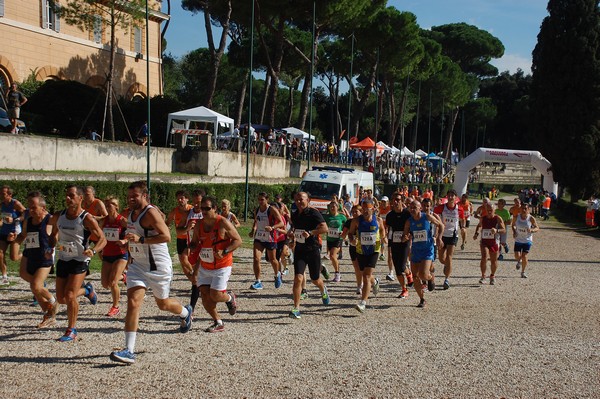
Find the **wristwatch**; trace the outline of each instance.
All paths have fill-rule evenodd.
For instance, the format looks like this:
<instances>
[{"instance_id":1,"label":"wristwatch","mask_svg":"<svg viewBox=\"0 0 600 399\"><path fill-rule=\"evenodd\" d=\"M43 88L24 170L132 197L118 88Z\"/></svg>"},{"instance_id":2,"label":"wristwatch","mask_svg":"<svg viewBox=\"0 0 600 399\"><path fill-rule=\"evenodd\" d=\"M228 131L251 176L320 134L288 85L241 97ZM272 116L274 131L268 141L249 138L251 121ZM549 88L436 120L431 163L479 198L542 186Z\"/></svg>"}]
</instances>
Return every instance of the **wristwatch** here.
<instances>
[{"instance_id":1,"label":"wristwatch","mask_svg":"<svg viewBox=\"0 0 600 399\"><path fill-rule=\"evenodd\" d=\"M145 238L146 237L142 236L139 238L139 243L144 244Z\"/></svg>"}]
</instances>

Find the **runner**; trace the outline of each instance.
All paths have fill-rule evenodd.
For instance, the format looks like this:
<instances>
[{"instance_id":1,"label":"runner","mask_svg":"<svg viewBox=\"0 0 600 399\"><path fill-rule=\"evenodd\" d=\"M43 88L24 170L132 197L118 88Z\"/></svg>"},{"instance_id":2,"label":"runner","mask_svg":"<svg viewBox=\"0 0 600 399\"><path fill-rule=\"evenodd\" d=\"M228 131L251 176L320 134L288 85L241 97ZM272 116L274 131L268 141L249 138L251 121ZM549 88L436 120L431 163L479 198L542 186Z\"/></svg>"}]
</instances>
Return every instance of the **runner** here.
<instances>
[{"instance_id":1,"label":"runner","mask_svg":"<svg viewBox=\"0 0 600 399\"><path fill-rule=\"evenodd\" d=\"M106 244L106 239L95 218L82 208L84 192L83 188L76 186L69 186L66 190L66 209L54 214L50 222L52 226L50 241L50 247L58 247L58 261L56 267L56 294L58 302L67 305L68 327L63 336L57 339L61 342L69 342L77 339L76 321L78 317L79 305L78 296L85 295L94 306L97 302L97 297L93 285L89 282L82 287L85 277L89 272L89 264L90 258L103 249ZM92 233L99 238L93 249L89 247L89 238Z\"/></svg>"},{"instance_id":2,"label":"runner","mask_svg":"<svg viewBox=\"0 0 600 399\"><path fill-rule=\"evenodd\" d=\"M275 288L279 288L282 283L282 275L279 269L279 262L276 257L277 239L279 235L276 231L276 229L285 227L283 221L279 212L275 206L272 206L268 203L269 195L263 192L258 194L259 207L255 210L254 223L249 236L254 239L253 248L253 266L255 281L249 289L255 290L259 290L263 289L263 285L260 279L261 273L261 260L263 251L267 251L269 261L273 267Z\"/></svg>"},{"instance_id":3,"label":"runner","mask_svg":"<svg viewBox=\"0 0 600 399\"><path fill-rule=\"evenodd\" d=\"M334 271L334 277L332 282L341 282L341 276L338 256L342 246L343 240L341 237L342 228L347 219L343 214L339 213L339 203L332 201L328 206L328 214L324 217L328 227L327 236L327 247L329 258L331 261Z\"/></svg>"},{"instance_id":4,"label":"runner","mask_svg":"<svg viewBox=\"0 0 600 399\"><path fill-rule=\"evenodd\" d=\"M58 307L55 297L49 291L45 286L45 282L54 264L53 249L50 245L49 239L52 226L49 223L51 216L46 209L46 202L40 192L36 191L28 194L27 198L29 217L25 220L22 231L15 240L18 245L25 241L25 248L21 259L20 272L21 278L30 284L30 288L36 301L45 313L42 320L36 328L46 328L54 325L56 321L55 317Z\"/></svg>"},{"instance_id":5,"label":"runner","mask_svg":"<svg viewBox=\"0 0 600 399\"><path fill-rule=\"evenodd\" d=\"M217 303L222 302L226 303L230 315L235 315L237 308L236 295L231 291L227 292L227 283L232 272L233 260L232 252L243 243L235 226L226 218L218 214L216 198L206 197L202 199L201 209L204 217L196 224L190 244L191 249L199 248L199 264L198 285L200 289L203 306L214 321L204 332L224 332L224 324L217 311Z\"/></svg>"},{"instance_id":6,"label":"runner","mask_svg":"<svg viewBox=\"0 0 600 399\"><path fill-rule=\"evenodd\" d=\"M305 192L298 192L295 197L295 201L297 208L292 214L292 224L293 228L289 235L294 237L296 242L294 252L294 262L293 307L289 314L290 318L299 319L301 316L299 308L306 267L308 266L310 276L312 283L320 289L322 304L329 305L330 299L327 289L323 281L320 277L321 267L319 236L327 232L327 225L323 217L319 211L309 206L310 200L309 195Z\"/></svg>"},{"instance_id":7,"label":"runner","mask_svg":"<svg viewBox=\"0 0 600 399\"><path fill-rule=\"evenodd\" d=\"M121 241L121 245L128 245L131 258L127 281L127 295L128 301L125 322L125 349L118 351L112 352L110 356L111 360L128 364L136 362L134 352L140 311L147 289L151 288L159 309L179 316L181 320L180 332L185 333L190 330L192 323L192 307L188 305L184 307L176 300L169 297L172 277L172 263L167 244L172 238L164 220L158 211L148 203L148 190L145 182L140 181L129 184L127 198L131 212L128 218L128 227L125 239Z\"/></svg>"},{"instance_id":8,"label":"runner","mask_svg":"<svg viewBox=\"0 0 600 399\"><path fill-rule=\"evenodd\" d=\"M6 255L8 250L10 254L10 259L14 261L19 261L21 256L19 253L19 245L14 241L21 231L21 226L24 216L25 207L17 200L13 198L13 190L8 186L2 186L0 189L0 210L1 214L0 223L0 270L2 274L2 278L0 281L0 285L9 285L7 270Z\"/></svg>"},{"instance_id":9,"label":"runner","mask_svg":"<svg viewBox=\"0 0 600 399\"><path fill-rule=\"evenodd\" d=\"M481 239L480 243L481 257L480 262L481 278L478 283L485 284L487 263L488 256L491 264L490 285L495 285L495 276L498 264L497 262L500 249L497 239L497 234L501 235L506 233L506 228L503 220L501 216L494 213L494 207L491 203L485 204L485 215L481 218L479 223L475 230L473 238L475 241L478 237L481 228Z\"/></svg>"},{"instance_id":10,"label":"runner","mask_svg":"<svg viewBox=\"0 0 600 399\"><path fill-rule=\"evenodd\" d=\"M100 224L104 218L108 215L108 213L104 204L101 200L95 197L96 192L94 186L86 186L84 189L84 195L82 204L82 208L85 210L95 218L98 224ZM96 243L99 237L92 233L89 238L90 243Z\"/></svg>"},{"instance_id":11,"label":"runner","mask_svg":"<svg viewBox=\"0 0 600 399\"><path fill-rule=\"evenodd\" d=\"M357 287L356 292L357 295L362 295L362 273L358 264L358 259L356 249L356 245L357 241L354 234L350 235L349 232L353 219L359 218L362 214L362 207L359 205L354 205L351 210L351 214L352 218L347 220L344 224L342 234L342 238L346 239L347 238L349 242L349 253L352 264L354 268L356 280Z\"/></svg>"},{"instance_id":12,"label":"runner","mask_svg":"<svg viewBox=\"0 0 600 399\"><path fill-rule=\"evenodd\" d=\"M444 229L444 224L438 220L435 216L421 211L421 203L415 200L409 205L410 217L405 223L403 239L406 242L412 239L411 252L411 266L412 272L417 280L414 285L414 287L420 299L419 303L416 307L423 308L427 307L424 297L425 283L429 291L433 291L435 287L434 275L431 271L432 262L435 256L435 250L434 241L437 241L439 246L443 246L441 236ZM436 225L436 236L434 237L432 231L432 225Z\"/></svg>"},{"instance_id":13,"label":"runner","mask_svg":"<svg viewBox=\"0 0 600 399\"><path fill-rule=\"evenodd\" d=\"M119 201L117 197L109 196L103 201L108 214L103 220L101 224L107 243L102 252L102 265L101 276L102 286L106 289L111 289L112 305L106 315L110 317L117 317L120 313L120 288L118 284L121 279L129 258L129 254L124 246L119 245L120 240L124 239L125 233L127 226L127 219L119 214Z\"/></svg>"},{"instance_id":14,"label":"runner","mask_svg":"<svg viewBox=\"0 0 600 399\"><path fill-rule=\"evenodd\" d=\"M234 225L235 228L240 228L241 224L234 213L231 212L231 203L228 199L223 199L221 202L221 211L220 215L224 217L230 222Z\"/></svg>"},{"instance_id":15,"label":"runner","mask_svg":"<svg viewBox=\"0 0 600 399\"><path fill-rule=\"evenodd\" d=\"M498 206L496 210L495 209L495 214L499 216L503 221L505 226L508 226L512 222L512 217L510 211L505 207L507 202L503 199L498 199ZM498 260L503 260L502 247L505 251L505 253L509 253L509 248L507 242L507 237L508 235L505 227L505 231L499 234L498 238L501 246L500 250L498 252Z\"/></svg>"},{"instance_id":16,"label":"runner","mask_svg":"<svg viewBox=\"0 0 600 399\"><path fill-rule=\"evenodd\" d=\"M381 219L385 221L387 215L391 210L391 206L389 202L389 198L387 196L383 196L380 201L377 214ZM387 249L383 243L382 244L379 260L384 261L386 260L385 253L390 251L388 247ZM388 268L390 272L386 278L388 279L389 274L393 274L393 270L390 267L391 262L389 260L391 254L388 254Z\"/></svg>"},{"instance_id":17,"label":"runner","mask_svg":"<svg viewBox=\"0 0 600 399\"><path fill-rule=\"evenodd\" d=\"M375 215L375 206L373 202L365 199L362 203L363 213L361 217L353 219L348 234L356 235L359 238L356 247L359 267L362 273L362 280L363 286L361 300L355 307L358 311L362 313L366 310L366 306L370 291L372 286L374 296L377 296L379 289L379 281L373 274L379 255L382 242L387 242L387 238L383 221Z\"/></svg>"},{"instance_id":18,"label":"runner","mask_svg":"<svg viewBox=\"0 0 600 399\"><path fill-rule=\"evenodd\" d=\"M540 230L534 217L530 215L530 208L528 204L524 203L521 206L521 211L520 215L513 219L511 227L515 241L514 249L515 255L515 259L517 260L516 271L522 268L521 275L522 278L528 278L525 271L528 265L528 257L532 244L532 234Z\"/></svg>"},{"instance_id":19,"label":"runner","mask_svg":"<svg viewBox=\"0 0 600 399\"><path fill-rule=\"evenodd\" d=\"M463 210L464 214L465 224L465 228L461 230L461 250L465 250L467 231L470 225L471 214L473 214L473 208L472 204L468 199L468 194L466 193L461 196L460 204Z\"/></svg>"},{"instance_id":20,"label":"runner","mask_svg":"<svg viewBox=\"0 0 600 399\"><path fill-rule=\"evenodd\" d=\"M176 225L176 231L178 238L181 237L181 241L177 242L178 253L182 251L179 257L180 262L183 272L191 283L190 306L195 309L200 293L197 283L198 270L198 266L189 262L190 253L188 246L193 234L193 230L198 220L201 220L203 216L201 209L201 203L205 194L205 190L194 190L192 193L192 206L188 211L187 216L181 218L179 224ZM185 243L183 240L185 235Z\"/></svg>"},{"instance_id":21,"label":"runner","mask_svg":"<svg viewBox=\"0 0 600 399\"><path fill-rule=\"evenodd\" d=\"M439 205L434 208L434 213L440 215L444 225L444 229L442 235L442 239L443 245L439 247L439 260L444 266L444 272L445 278L442 289L446 290L450 287L449 278L452 271L452 258L458 239L459 229L464 229L464 213L462 209L456 202L457 198L457 192L452 189L447 192L447 203L443 205Z\"/></svg>"},{"instance_id":22,"label":"runner","mask_svg":"<svg viewBox=\"0 0 600 399\"><path fill-rule=\"evenodd\" d=\"M408 274L405 281L405 274L407 270L406 266L410 249L410 243L402 240L403 235L406 222L410 217L410 213L408 209L404 207L401 194L397 192L392 195L392 210L387 215L385 222L388 233L389 249L391 253L390 260L393 264L401 289L401 294L397 297L403 299L408 297L407 284L412 283L412 273Z\"/></svg>"}]
</instances>

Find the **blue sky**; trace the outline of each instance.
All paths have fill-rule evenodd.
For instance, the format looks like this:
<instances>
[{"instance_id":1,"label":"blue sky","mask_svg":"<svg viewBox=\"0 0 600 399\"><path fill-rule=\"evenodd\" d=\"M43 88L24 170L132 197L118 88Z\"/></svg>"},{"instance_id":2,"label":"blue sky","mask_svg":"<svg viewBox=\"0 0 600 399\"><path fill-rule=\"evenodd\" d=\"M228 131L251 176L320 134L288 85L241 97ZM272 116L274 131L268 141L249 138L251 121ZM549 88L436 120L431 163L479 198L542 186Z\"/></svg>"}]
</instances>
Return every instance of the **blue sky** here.
<instances>
[{"instance_id":1,"label":"blue sky","mask_svg":"<svg viewBox=\"0 0 600 399\"><path fill-rule=\"evenodd\" d=\"M459 22L465 22L488 31L501 40L505 47L505 53L503 57L492 62L501 71L508 70L513 73L519 68L529 74L531 69L531 54L537 42L537 36L542 20L547 14L546 7L549 0L388 0L388 6L392 6L402 11L410 11L416 15L418 24L425 29L438 25ZM181 8L181 0L172 0L171 21L166 37L168 42L167 52L179 57L194 49L207 46L202 14L193 14Z\"/></svg>"}]
</instances>

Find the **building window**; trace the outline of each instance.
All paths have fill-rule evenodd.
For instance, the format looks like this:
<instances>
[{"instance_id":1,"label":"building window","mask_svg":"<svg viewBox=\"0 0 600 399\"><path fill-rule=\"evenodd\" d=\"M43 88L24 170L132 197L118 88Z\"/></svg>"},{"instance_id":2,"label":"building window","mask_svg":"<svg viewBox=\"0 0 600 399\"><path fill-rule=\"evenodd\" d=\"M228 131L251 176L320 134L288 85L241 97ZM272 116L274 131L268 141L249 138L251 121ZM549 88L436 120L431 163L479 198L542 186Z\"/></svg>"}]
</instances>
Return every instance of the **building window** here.
<instances>
[{"instance_id":1,"label":"building window","mask_svg":"<svg viewBox=\"0 0 600 399\"><path fill-rule=\"evenodd\" d=\"M97 15L94 16L93 31L93 41L96 43L101 43L102 41L102 20L101 16Z\"/></svg>"},{"instance_id":2,"label":"building window","mask_svg":"<svg viewBox=\"0 0 600 399\"><path fill-rule=\"evenodd\" d=\"M6 93L9 87L10 80L8 72L1 66L0 67L0 93L4 96ZM4 101L0 100L0 106L4 106Z\"/></svg>"},{"instance_id":3,"label":"building window","mask_svg":"<svg viewBox=\"0 0 600 399\"><path fill-rule=\"evenodd\" d=\"M60 19L57 10L59 6L57 1L49 0L41 0L41 8L42 24L42 28L47 29L53 30L56 32L60 32Z\"/></svg>"},{"instance_id":4,"label":"building window","mask_svg":"<svg viewBox=\"0 0 600 399\"><path fill-rule=\"evenodd\" d=\"M4 0L0 0L0 17L4 16Z\"/></svg>"},{"instance_id":5,"label":"building window","mask_svg":"<svg viewBox=\"0 0 600 399\"><path fill-rule=\"evenodd\" d=\"M142 53L142 28L134 25L133 30L133 51L137 53Z\"/></svg>"}]
</instances>

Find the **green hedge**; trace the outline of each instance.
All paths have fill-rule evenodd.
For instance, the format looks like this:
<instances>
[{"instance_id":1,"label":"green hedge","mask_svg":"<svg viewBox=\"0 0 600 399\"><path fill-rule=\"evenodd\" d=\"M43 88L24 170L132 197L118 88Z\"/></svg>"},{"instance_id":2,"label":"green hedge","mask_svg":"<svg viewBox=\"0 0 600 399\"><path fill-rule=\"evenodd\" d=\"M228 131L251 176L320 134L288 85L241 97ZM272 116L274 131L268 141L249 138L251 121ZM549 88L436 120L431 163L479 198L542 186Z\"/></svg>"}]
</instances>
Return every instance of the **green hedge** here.
<instances>
[{"instance_id":1,"label":"green hedge","mask_svg":"<svg viewBox=\"0 0 600 399\"><path fill-rule=\"evenodd\" d=\"M14 197L24 203L28 192L37 190L43 193L46 197L48 209L53 212L65 207L65 187L71 184L77 184L81 186L93 185L95 189L97 197L102 199L109 195L118 196L122 208L126 203L126 193L129 182L81 181L74 182L64 181L0 181L0 185L7 185L12 188ZM216 197L218 200L227 199L231 201L233 210L238 216L242 216L245 204L245 183L221 184L185 184L151 183L151 201L166 213L176 205L176 191L183 189L190 193L196 189L204 189L208 195ZM298 189L298 184L279 184L273 185L249 184L249 210L253 210L258 206L257 197L259 192L266 192L273 199L275 194L281 194L287 204L291 201L292 193Z\"/></svg>"}]
</instances>

